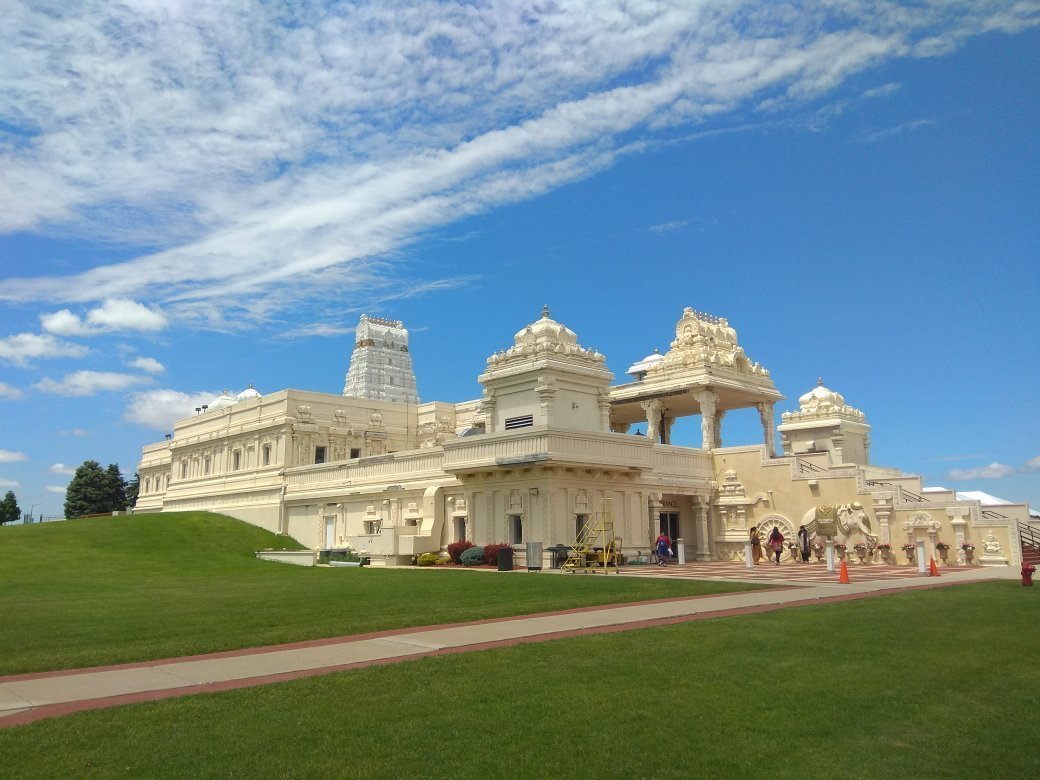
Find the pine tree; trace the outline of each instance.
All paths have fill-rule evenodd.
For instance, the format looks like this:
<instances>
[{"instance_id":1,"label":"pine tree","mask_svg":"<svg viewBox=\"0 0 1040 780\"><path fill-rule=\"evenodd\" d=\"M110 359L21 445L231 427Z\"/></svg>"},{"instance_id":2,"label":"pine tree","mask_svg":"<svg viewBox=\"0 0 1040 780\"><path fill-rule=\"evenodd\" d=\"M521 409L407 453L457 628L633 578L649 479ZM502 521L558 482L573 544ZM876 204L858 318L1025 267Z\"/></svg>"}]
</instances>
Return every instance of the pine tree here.
<instances>
[{"instance_id":1,"label":"pine tree","mask_svg":"<svg viewBox=\"0 0 1040 780\"><path fill-rule=\"evenodd\" d=\"M105 507L102 511L109 512L126 510L127 505L126 490L127 484L121 473L117 464L109 464L104 474Z\"/></svg>"},{"instance_id":2,"label":"pine tree","mask_svg":"<svg viewBox=\"0 0 1040 780\"><path fill-rule=\"evenodd\" d=\"M66 490L66 497L64 509L66 519L71 519L87 515L109 511L106 490L106 475L97 461L88 460L78 467Z\"/></svg>"},{"instance_id":3,"label":"pine tree","mask_svg":"<svg viewBox=\"0 0 1040 780\"><path fill-rule=\"evenodd\" d=\"M140 480L139 473L135 471L133 478L127 483L125 492L126 502L126 508L133 508L136 504L140 487Z\"/></svg>"},{"instance_id":4,"label":"pine tree","mask_svg":"<svg viewBox=\"0 0 1040 780\"><path fill-rule=\"evenodd\" d=\"M20 519L20 510L14 492L9 490L0 502L0 525Z\"/></svg>"}]
</instances>

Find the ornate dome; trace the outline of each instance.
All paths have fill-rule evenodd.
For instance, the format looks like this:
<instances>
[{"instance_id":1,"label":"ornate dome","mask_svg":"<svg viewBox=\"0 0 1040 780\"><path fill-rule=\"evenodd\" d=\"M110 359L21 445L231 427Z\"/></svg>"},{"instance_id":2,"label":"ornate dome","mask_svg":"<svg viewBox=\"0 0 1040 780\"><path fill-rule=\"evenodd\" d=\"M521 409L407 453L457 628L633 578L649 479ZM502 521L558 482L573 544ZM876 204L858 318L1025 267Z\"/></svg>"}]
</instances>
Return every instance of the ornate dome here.
<instances>
[{"instance_id":1,"label":"ornate dome","mask_svg":"<svg viewBox=\"0 0 1040 780\"><path fill-rule=\"evenodd\" d=\"M247 388L237 395L237 400L240 401L255 399L263 397L253 386L251 382Z\"/></svg>"},{"instance_id":2,"label":"ornate dome","mask_svg":"<svg viewBox=\"0 0 1040 780\"><path fill-rule=\"evenodd\" d=\"M799 398L800 409L796 412L785 412L782 416L783 422L793 422L801 420L839 417L849 420L860 422L865 422L865 415L859 410L847 405L842 395L825 387L820 378L816 387Z\"/></svg>"},{"instance_id":3,"label":"ornate dome","mask_svg":"<svg viewBox=\"0 0 1040 780\"><path fill-rule=\"evenodd\" d=\"M492 366L517 359L553 355L566 356L592 362L605 363L605 357L593 349L586 349L577 344L577 335L564 325L550 318L548 306L543 306L541 318L527 326L515 334L513 347L498 352L489 357L487 363Z\"/></svg>"},{"instance_id":4,"label":"ornate dome","mask_svg":"<svg viewBox=\"0 0 1040 780\"><path fill-rule=\"evenodd\" d=\"M229 407L238 402L238 397L231 395L229 390L225 389L222 394L209 403L209 411L217 410Z\"/></svg>"},{"instance_id":5,"label":"ornate dome","mask_svg":"<svg viewBox=\"0 0 1040 780\"><path fill-rule=\"evenodd\" d=\"M845 407L845 398L840 394L830 390L823 385L822 378L818 378L818 384L809 392L799 397L799 404L802 411L823 411Z\"/></svg>"},{"instance_id":6,"label":"ornate dome","mask_svg":"<svg viewBox=\"0 0 1040 780\"><path fill-rule=\"evenodd\" d=\"M626 373L633 376L640 377L644 376L651 367L661 362L664 358L655 347L652 353L630 366Z\"/></svg>"}]
</instances>

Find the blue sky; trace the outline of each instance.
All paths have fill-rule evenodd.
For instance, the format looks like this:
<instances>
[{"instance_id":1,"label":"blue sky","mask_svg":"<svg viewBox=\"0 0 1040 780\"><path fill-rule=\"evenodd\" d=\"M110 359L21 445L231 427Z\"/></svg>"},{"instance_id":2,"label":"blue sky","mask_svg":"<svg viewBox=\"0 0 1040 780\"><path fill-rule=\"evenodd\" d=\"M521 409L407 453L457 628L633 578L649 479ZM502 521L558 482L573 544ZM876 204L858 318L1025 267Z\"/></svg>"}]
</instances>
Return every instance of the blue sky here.
<instances>
[{"instance_id":1,"label":"blue sky","mask_svg":"<svg viewBox=\"0 0 1040 780\"><path fill-rule=\"evenodd\" d=\"M548 305L617 375L654 348L666 350L684 306L729 318L749 356L769 368L790 410L820 376L872 423L873 461L924 475L930 485L980 490L1040 507L1037 324L1040 269L1040 2L823 3L655 2L547 3L537 14L513 3L412 3L405 12L380 4L139 2L13 5L3 28L5 54L0 69L0 490L14 490L23 509L59 517L70 472L86 458L134 472L142 444L160 440L174 420L227 389L341 391L358 316L363 312L406 321L422 400L475 399L485 358ZM728 415L724 443L757 442L757 414ZM684 425L679 443L696 443L695 426Z\"/></svg>"}]
</instances>

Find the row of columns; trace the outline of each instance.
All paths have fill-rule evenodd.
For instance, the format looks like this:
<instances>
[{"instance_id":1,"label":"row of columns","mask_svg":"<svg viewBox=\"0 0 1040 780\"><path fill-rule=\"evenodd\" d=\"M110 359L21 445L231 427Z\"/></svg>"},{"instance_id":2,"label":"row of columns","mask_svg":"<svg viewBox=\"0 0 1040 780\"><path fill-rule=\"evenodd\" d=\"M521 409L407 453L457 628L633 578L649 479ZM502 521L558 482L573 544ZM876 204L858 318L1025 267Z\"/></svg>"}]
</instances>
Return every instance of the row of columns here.
<instances>
[{"instance_id":1,"label":"row of columns","mask_svg":"<svg viewBox=\"0 0 1040 780\"><path fill-rule=\"evenodd\" d=\"M701 410L702 448L708 450L722 447L721 424L726 412L717 408L718 397L711 388L694 393ZM671 432L676 416L670 414L661 399L650 399L639 402L647 418L647 437L652 441L671 444ZM773 402L760 402L755 404L759 414L764 433L764 439L768 452L775 455L774 406Z\"/></svg>"}]
</instances>

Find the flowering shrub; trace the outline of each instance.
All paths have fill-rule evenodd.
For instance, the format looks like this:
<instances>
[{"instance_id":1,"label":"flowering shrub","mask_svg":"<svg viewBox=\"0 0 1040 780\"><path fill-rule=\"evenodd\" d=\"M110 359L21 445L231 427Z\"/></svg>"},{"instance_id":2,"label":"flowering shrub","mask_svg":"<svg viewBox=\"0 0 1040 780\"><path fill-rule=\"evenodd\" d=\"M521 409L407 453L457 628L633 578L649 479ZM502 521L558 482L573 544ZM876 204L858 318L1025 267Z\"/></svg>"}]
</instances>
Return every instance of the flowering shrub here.
<instances>
[{"instance_id":1,"label":"flowering shrub","mask_svg":"<svg viewBox=\"0 0 1040 780\"><path fill-rule=\"evenodd\" d=\"M965 543L960 546L965 552L969 552L974 551L975 547L970 543Z\"/></svg>"},{"instance_id":2,"label":"flowering shrub","mask_svg":"<svg viewBox=\"0 0 1040 780\"><path fill-rule=\"evenodd\" d=\"M845 551L847 548L846 544L842 543L837 543L835 544L834 545L834 549L837 550L841 551Z\"/></svg>"},{"instance_id":3,"label":"flowering shrub","mask_svg":"<svg viewBox=\"0 0 1040 780\"><path fill-rule=\"evenodd\" d=\"M911 543L906 543L902 545L901 549L906 552L910 552L914 550L916 546Z\"/></svg>"},{"instance_id":4,"label":"flowering shrub","mask_svg":"<svg viewBox=\"0 0 1040 780\"><path fill-rule=\"evenodd\" d=\"M855 550L866 550L867 548L867 544L863 542L859 542L854 545Z\"/></svg>"},{"instance_id":5,"label":"flowering shrub","mask_svg":"<svg viewBox=\"0 0 1040 780\"><path fill-rule=\"evenodd\" d=\"M446 547L452 564L460 564L460 557L465 550L475 546L472 542L464 540L451 543Z\"/></svg>"},{"instance_id":6,"label":"flowering shrub","mask_svg":"<svg viewBox=\"0 0 1040 780\"><path fill-rule=\"evenodd\" d=\"M433 566L437 564L440 557L438 553L429 552L421 554L417 557L416 562L417 565L422 567L429 566Z\"/></svg>"},{"instance_id":7,"label":"flowering shrub","mask_svg":"<svg viewBox=\"0 0 1040 780\"><path fill-rule=\"evenodd\" d=\"M935 544L937 550L946 550L950 549L950 545L946 543L940 541Z\"/></svg>"},{"instance_id":8,"label":"flowering shrub","mask_svg":"<svg viewBox=\"0 0 1040 780\"><path fill-rule=\"evenodd\" d=\"M465 566L477 566L482 565L485 561L483 548L475 546L471 546L463 551L460 556L460 563Z\"/></svg>"},{"instance_id":9,"label":"flowering shrub","mask_svg":"<svg viewBox=\"0 0 1040 780\"><path fill-rule=\"evenodd\" d=\"M888 543L882 543L878 544L876 549L883 551L887 551L891 549L891 545Z\"/></svg>"}]
</instances>

